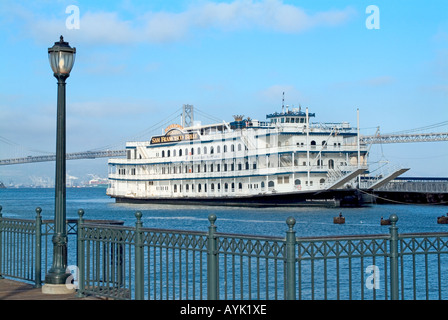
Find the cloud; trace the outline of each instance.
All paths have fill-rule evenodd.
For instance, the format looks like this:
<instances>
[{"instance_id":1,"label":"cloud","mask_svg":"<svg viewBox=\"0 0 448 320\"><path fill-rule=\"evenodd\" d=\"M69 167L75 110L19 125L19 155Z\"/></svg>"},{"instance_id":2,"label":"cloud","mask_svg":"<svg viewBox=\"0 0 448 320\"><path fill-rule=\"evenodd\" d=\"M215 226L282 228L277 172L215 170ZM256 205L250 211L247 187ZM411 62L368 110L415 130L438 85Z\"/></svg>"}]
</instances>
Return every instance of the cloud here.
<instances>
[{"instance_id":1,"label":"cloud","mask_svg":"<svg viewBox=\"0 0 448 320\"><path fill-rule=\"evenodd\" d=\"M50 18L42 14L37 14L24 8L14 10L17 18L21 19L24 24L24 31L37 40L47 42L49 37L53 38L62 33L69 35L72 41L87 43L114 44L163 43L170 43L186 39L197 31L215 29L227 32L242 30L261 30L285 33L298 33L321 26L330 27L339 26L348 21L355 13L354 9L350 7L339 10L333 10L310 13L300 7L284 3L280 0L235 0L228 3L219 3L208 1L198 3L192 5L182 12L150 11L135 14L132 18L123 18L116 12L95 12L89 11L87 6L80 5L80 29L68 30L65 24L68 14Z\"/></svg>"}]
</instances>

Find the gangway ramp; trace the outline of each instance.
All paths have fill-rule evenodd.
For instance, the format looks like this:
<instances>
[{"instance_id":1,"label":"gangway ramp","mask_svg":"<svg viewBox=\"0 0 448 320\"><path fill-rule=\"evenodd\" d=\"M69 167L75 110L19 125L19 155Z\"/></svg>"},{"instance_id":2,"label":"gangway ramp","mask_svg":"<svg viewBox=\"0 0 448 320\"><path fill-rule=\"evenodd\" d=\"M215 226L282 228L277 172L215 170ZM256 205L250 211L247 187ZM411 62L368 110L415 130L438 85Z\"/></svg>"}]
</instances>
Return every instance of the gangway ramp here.
<instances>
[{"instance_id":1,"label":"gangway ramp","mask_svg":"<svg viewBox=\"0 0 448 320\"><path fill-rule=\"evenodd\" d=\"M377 189L394 179L404 173L410 169L411 168L403 168L396 170L389 174L378 180L370 186L369 185L369 189Z\"/></svg>"},{"instance_id":2,"label":"gangway ramp","mask_svg":"<svg viewBox=\"0 0 448 320\"><path fill-rule=\"evenodd\" d=\"M345 184L347 182L355 178L359 175L367 171L367 167L360 167L342 176L338 179L333 182L329 186L327 189L335 189L339 188Z\"/></svg>"}]
</instances>

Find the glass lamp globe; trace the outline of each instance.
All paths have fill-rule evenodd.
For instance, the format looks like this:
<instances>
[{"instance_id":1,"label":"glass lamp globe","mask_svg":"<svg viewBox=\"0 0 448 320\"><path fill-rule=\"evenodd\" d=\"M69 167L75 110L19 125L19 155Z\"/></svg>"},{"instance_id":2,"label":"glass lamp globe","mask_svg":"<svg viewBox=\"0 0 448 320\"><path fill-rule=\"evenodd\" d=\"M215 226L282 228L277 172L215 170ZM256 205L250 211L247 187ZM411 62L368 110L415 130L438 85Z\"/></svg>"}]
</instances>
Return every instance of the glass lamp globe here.
<instances>
[{"instance_id":1,"label":"glass lamp globe","mask_svg":"<svg viewBox=\"0 0 448 320\"><path fill-rule=\"evenodd\" d=\"M64 75L69 76L70 73L73 67L76 53L76 48L71 48L68 43L64 41L62 34L59 42L55 42L54 46L48 49L48 53L49 57L50 65L55 75Z\"/></svg>"}]
</instances>

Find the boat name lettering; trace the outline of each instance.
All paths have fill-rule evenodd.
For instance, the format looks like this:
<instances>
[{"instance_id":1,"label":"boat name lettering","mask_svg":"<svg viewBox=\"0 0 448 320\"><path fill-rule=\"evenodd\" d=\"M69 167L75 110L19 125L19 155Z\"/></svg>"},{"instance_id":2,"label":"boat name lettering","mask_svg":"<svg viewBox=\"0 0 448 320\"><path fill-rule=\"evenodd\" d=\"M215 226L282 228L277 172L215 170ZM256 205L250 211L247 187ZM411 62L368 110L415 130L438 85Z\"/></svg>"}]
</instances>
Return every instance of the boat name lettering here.
<instances>
[{"instance_id":1,"label":"boat name lettering","mask_svg":"<svg viewBox=\"0 0 448 320\"><path fill-rule=\"evenodd\" d=\"M197 140L199 137L198 133L191 133L187 134L176 135L164 136L157 136L152 138L151 140L151 144L156 144L165 143L176 142L193 140Z\"/></svg>"}]
</instances>

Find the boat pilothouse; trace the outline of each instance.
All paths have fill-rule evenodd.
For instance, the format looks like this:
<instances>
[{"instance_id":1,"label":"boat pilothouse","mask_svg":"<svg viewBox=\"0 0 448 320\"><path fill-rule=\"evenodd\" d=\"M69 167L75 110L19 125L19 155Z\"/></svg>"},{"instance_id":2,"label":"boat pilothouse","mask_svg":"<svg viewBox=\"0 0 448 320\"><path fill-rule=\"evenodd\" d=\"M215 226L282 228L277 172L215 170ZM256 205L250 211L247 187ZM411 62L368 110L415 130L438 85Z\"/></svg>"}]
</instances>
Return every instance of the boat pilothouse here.
<instances>
[{"instance_id":1,"label":"boat pilothouse","mask_svg":"<svg viewBox=\"0 0 448 320\"><path fill-rule=\"evenodd\" d=\"M312 199L321 199L342 200L356 195L358 176L367 171L367 146L359 143L359 134L347 123L313 123L309 121L316 115L298 108L266 115L265 122L238 115L230 122L184 127L175 123L166 128L163 135L154 136L148 141L126 143L127 159L109 159L109 187L106 193L119 202L142 202L232 205L292 204L303 203Z\"/></svg>"}]
</instances>

